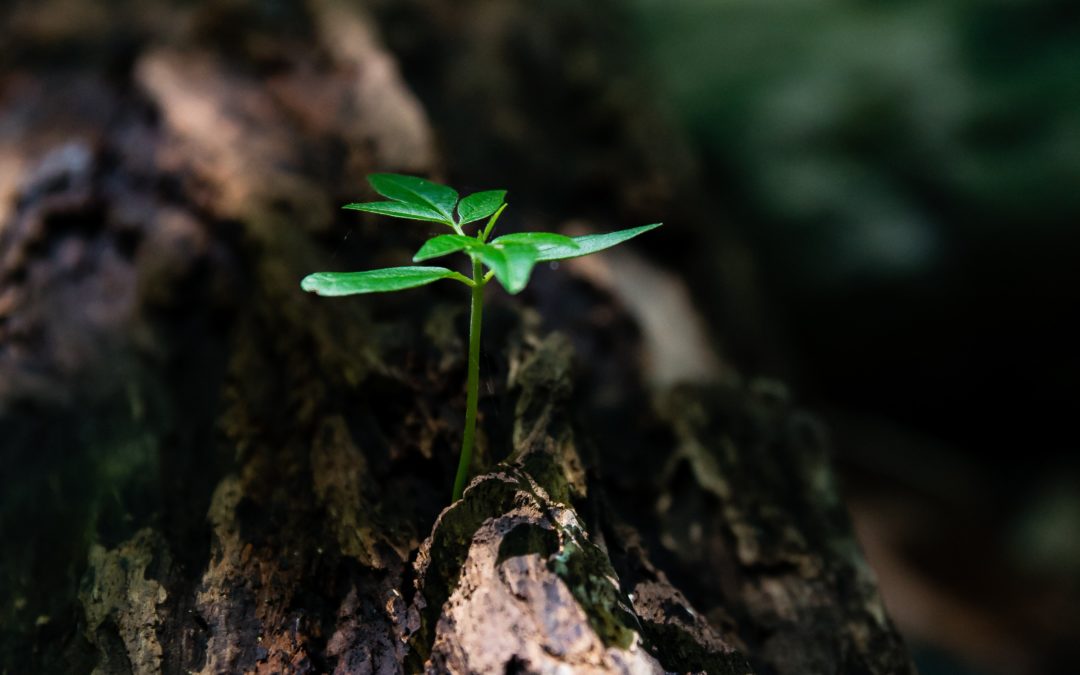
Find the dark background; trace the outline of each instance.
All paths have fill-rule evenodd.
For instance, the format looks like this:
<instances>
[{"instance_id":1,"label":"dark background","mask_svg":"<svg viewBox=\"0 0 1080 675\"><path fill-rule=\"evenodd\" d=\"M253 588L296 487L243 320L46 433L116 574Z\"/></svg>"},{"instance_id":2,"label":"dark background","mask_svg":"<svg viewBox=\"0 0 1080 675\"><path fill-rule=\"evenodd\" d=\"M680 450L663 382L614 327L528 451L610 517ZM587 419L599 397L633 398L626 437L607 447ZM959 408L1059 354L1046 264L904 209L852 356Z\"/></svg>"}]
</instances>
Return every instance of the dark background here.
<instances>
[{"instance_id":1,"label":"dark background","mask_svg":"<svg viewBox=\"0 0 1080 675\"><path fill-rule=\"evenodd\" d=\"M923 673L1024 671L1025 649L1076 654L1077 611L1068 608L1080 578L1080 471L1076 451L1080 268L1080 8L1070 2L640 2L630 3L645 63L663 92L659 97L693 141L708 191L751 249L782 349L768 354L747 346L738 363L788 380L808 406L822 411L835 433L855 516L895 617L912 640Z\"/></svg>"}]
</instances>

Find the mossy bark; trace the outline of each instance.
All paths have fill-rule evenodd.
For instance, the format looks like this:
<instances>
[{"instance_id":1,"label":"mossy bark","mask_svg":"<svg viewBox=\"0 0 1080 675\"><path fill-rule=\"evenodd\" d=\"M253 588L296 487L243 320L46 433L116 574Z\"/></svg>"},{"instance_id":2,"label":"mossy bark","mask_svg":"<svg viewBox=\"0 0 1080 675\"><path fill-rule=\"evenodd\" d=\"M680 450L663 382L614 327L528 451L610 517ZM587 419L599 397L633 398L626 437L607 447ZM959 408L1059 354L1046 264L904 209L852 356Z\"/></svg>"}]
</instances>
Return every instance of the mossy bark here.
<instances>
[{"instance_id":1,"label":"mossy bark","mask_svg":"<svg viewBox=\"0 0 1080 675\"><path fill-rule=\"evenodd\" d=\"M648 388L633 360L611 361L628 388L624 430L649 429L642 438L607 434L573 356L583 334L550 333L523 304L496 297L485 327L481 425L472 481L461 501L447 507L464 407L466 303L456 284L387 297L327 301L300 292L298 280L311 271L396 265L424 239L427 231L335 212L334 205L357 197L365 174L376 169L442 175L433 127L379 39L379 22L350 4L324 1L301 5L152 3L155 18L118 3L114 21L75 16L52 25L88 54L113 54L107 60L46 58L50 35L33 12L61 12L62 2L10 13L3 36L18 57L0 82L0 428L3 440L0 523L6 551L0 564L0 670L5 673L438 672L910 672L902 645L885 616L833 486L824 444L809 418L749 387ZM629 325L609 296L567 283L559 291L584 303L605 303Z\"/></svg>"}]
</instances>

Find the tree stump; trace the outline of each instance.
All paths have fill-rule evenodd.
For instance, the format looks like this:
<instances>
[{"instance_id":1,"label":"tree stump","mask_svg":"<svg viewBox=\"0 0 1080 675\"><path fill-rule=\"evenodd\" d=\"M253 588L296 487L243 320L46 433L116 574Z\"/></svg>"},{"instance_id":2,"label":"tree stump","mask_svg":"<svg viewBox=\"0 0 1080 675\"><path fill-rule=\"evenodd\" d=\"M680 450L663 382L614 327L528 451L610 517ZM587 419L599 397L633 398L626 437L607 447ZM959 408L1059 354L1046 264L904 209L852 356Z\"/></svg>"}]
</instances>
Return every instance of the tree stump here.
<instances>
[{"instance_id":1,"label":"tree stump","mask_svg":"<svg viewBox=\"0 0 1080 675\"><path fill-rule=\"evenodd\" d=\"M911 673L905 650L886 616L837 494L823 431L773 384L743 382L712 364L699 383L651 382L639 361L644 348L632 311L586 267L545 276L533 298L541 308L561 304L562 332L521 301L498 296L486 324L481 433L473 479L461 501L448 505L464 403L466 304L457 287L329 301L300 292L298 280L311 271L399 265L427 233L335 209L358 194L368 171L390 170L442 177L455 161L441 154L432 122L384 45L376 16L350 3L115 3L97 11L58 1L0 9L9 55L0 76L0 426L4 470L0 476L0 604L2 672L189 673L609 672L810 673Z\"/></svg>"}]
</instances>

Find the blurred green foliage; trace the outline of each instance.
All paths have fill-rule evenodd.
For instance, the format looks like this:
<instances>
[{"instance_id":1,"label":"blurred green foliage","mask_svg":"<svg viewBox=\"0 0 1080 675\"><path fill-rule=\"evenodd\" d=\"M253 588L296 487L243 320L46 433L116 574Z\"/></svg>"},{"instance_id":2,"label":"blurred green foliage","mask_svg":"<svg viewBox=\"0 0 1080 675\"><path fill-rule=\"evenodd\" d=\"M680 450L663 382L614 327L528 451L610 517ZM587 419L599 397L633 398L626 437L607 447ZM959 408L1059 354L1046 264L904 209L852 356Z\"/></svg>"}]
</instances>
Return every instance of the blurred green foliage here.
<instances>
[{"instance_id":1,"label":"blurred green foliage","mask_svg":"<svg viewBox=\"0 0 1080 675\"><path fill-rule=\"evenodd\" d=\"M1038 228L1059 228L1080 214L1080 6L1056 0L1017 1L925 0L858 2L811 2L807 0L627 0L635 10L641 42L670 103L728 182L718 188L754 222L779 228L794 253L785 261L803 269L808 281L845 281L852 275L915 274L937 263L951 236L1022 238Z\"/></svg>"}]
</instances>

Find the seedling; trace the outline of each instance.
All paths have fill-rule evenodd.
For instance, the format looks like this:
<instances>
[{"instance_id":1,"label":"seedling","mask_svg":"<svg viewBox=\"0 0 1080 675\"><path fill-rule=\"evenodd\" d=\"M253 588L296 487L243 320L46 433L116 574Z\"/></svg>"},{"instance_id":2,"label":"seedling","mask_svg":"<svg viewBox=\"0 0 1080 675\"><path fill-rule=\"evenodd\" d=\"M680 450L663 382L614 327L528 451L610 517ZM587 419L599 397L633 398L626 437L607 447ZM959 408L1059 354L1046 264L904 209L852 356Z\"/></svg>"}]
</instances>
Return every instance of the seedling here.
<instances>
[{"instance_id":1,"label":"seedling","mask_svg":"<svg viewBox=\"0 0 1080 675\"><path fill-rule=\"evenodd\" d=\"M389 200L347 204L343 208L414 220L438 223L451 229L453 234L440 234L429 239L412 258L416 263L460 252L469 255L472 263L472 278L447 268L430 266L405 266L358 272L322 272L309 275L302 280L301 288L326 297L402 290L425 285L443 279L453 279L470 288L471 296L465 425L460 458L453 489L453 501L460 499L466 483L474 444L478 402L480 343L484 288L493 277L512 295L526 287L533 268L538 262L555 261L588 255L614 246L657 227L659 223L603 234L569 237L553 233L529 232L507 234L488 241L505 206L506 190L493 190L473 193L460 200L457 192L451 188L412 176L379 173L368 176L368 180L375 192ZM487 222L472 235L466 234L464 227L487 218Z\"/></svg>"}]
</instances>

